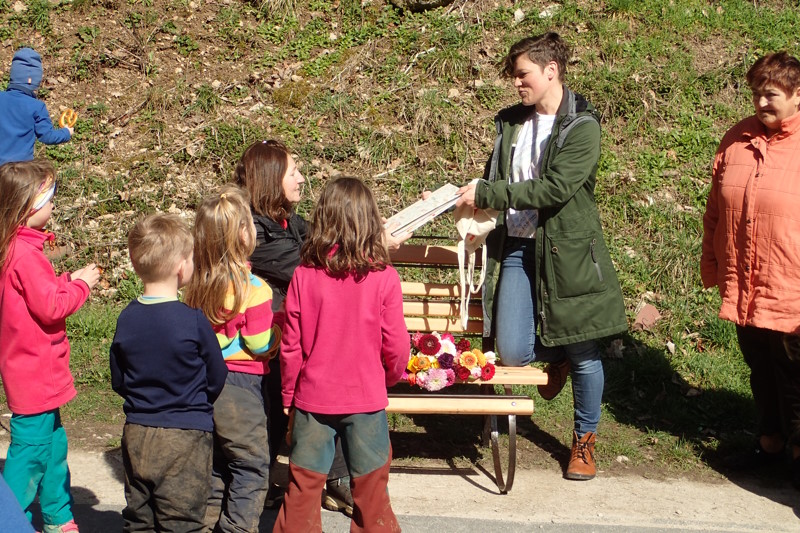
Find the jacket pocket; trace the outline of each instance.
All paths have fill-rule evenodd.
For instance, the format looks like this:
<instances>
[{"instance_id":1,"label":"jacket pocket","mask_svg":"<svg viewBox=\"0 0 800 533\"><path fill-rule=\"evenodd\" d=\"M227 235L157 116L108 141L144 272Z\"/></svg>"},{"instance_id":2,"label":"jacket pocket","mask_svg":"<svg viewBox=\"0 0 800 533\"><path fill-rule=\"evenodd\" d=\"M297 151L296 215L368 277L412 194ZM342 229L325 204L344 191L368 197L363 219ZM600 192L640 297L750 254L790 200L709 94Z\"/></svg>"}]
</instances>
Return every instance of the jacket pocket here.
<instances>
[{"instance_id":1,"label":"jacket pocket","mask_svg":"<svg viewBox=\"0 0 800 533\"><path fill-rule=\"evenodd\" d=\"M602 256L606 253L602 239L595 231L563 233L547 237L546 265L549 270L548 279L552 280L551 287L555 297L559 299L570 298L603 292L607 289L606 277L602 264Z\"/></svg>"}]
</instances>

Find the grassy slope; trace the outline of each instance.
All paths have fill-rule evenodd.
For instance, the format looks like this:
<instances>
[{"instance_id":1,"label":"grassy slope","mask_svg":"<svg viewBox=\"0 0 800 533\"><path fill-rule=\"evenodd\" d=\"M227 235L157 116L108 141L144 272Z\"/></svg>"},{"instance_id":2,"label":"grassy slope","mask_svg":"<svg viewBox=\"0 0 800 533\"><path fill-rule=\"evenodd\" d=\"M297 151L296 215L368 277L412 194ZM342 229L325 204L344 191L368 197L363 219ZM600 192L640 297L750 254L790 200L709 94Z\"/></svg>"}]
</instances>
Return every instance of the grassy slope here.
<instances>
[{"instance_id":1,"label":"grassy slope","mask_svg":"<svg viewBox=\"0 0 800 533\"><path fill-rule=\"evenodd\" d=\"M652 331L624 336L620 357L608 358L602 452L606 467L620 453L637 465L657 464L679 469L695 464L700 456L714 462L720 442L735 442L752 417L746 370L739 357L732 328L715 318L718 296L701 290L697 267L702 214L714 149L724 130L751 111L743 75L756 56L779 48L799 53L795 28L800 17L790 2L613 0L559 2L456 0L451 7L420 14L398 12L386 0L291 1L81 0L51 4L45 0L0 1L0 65L8 65L15 47L30 44L42 52L49 82L43 96L54 116L62 107L75 107L81 115L72 143L38 150L58 163L61 182L54 228L79 251L56 266L66 270L93 259L106 267L107 277L102 295L70 321L75 376L83 388L81 398L66 410L68 417L84 420L100 403L113 406L102 416L118 418L119 402L107 388L106 355L118 306L137 292L124 247L126 231L137 213L165 209L191 216L196 200L229 177L233 162L249 142L268 137L282 137L296 152L310 183L300 211L306 214L324 180L340 172L362 176L372 184L387 215L411 201L423 189L445 181L462 182L479 175L493 139L492 114L516 99L506 82L498 79L495 63L514 40L554 28L575 45L567 82L594 102L603 114L604 135L597 196L631 318L641 301L653 302L665 316ZM538 402L537 423L563 443L570 437L570 398L566 393L553 403ZM451 231L443 221L424 230L437 234Z\"/></svg>"}]
</instances>

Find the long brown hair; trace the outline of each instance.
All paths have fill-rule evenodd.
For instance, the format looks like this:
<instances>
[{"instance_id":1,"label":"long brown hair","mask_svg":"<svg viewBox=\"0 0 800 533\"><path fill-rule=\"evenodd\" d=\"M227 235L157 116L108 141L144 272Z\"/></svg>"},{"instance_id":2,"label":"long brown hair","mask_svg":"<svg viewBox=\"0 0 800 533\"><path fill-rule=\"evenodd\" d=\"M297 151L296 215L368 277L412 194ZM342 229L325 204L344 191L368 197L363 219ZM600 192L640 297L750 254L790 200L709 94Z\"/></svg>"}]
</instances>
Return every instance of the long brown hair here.
<instances>
[{"instance_id":1,"label":"long brown hair","mask_svg":"<svg viewBox=\"0 0 800 533\"><path fill-rule=\"evenodd\" d=\"M26 162L12 162L0 166L0 273L4 268L14 239L19 229L25 222L30 215L38 189L49 177L55 177L55 170L52 164L46 160L39 159Z\"/></svg>"},{"instance_id":2,"label":"long brown hair","mask_svg":"<svg viewBox=\"0 0 800 533\"><path fill-rule=\"evenodd\" d=\"M287 147L279 141L275 140L256 141L245 150L238 162L233 175L233 182L249 192L253 211L259 215L269 217L278 223L290 217L293 211L293 204L286 198L283 187L283 180L288 168L288 160L291 156Z\"/></svg>"},{"instance_id":3,"label":"long brown hair","mask_svg":"<svg viewBox=\"0 0 800 533\"><path fill-rule=\"evenodd\" d=\"M247 294L249 273L248 260L254 249L255 243L253 224L247 191L230 184L222 187L219 192L206 198L197 209L194 230L194 258L195 270L187 287L185 300L188 305L202 310L210 322L215 325L224 324L238 314ZM233 298L225 304L231 286ZM244 240L243 231L251 237Z\"/></svg>"},{"instance_id":4,"label":"long brown hair","mask_svg":"<svg viewBox=\"0 0 800 533\"><path fill-rule=\"evenodd\" d=\"M342 177L326 183L312 216L309 234L301 250L301 261L307 265L324 268L333 276L344 276L352 274L359 278L364 276L370 271L383 270L390 260L383 235L383 226L376 202L369 188L359 178Z\"/></svg>"}]
</instances>

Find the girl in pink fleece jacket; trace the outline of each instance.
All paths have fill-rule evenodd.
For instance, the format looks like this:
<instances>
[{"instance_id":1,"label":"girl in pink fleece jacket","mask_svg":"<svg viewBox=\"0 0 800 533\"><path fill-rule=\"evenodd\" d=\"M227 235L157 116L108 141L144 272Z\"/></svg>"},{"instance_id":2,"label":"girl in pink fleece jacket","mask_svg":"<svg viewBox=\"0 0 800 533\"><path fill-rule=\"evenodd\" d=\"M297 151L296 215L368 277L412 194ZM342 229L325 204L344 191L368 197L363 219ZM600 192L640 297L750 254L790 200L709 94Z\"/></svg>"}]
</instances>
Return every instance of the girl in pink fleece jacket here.
<instances>
[{"instance_id":1,"label":"girl in pink fleece jacket","mask_svg":"<svg viewBox=\"0 0 800 533\"><path fill-rule=\"evenodd\" d=\"M0 372L9 407L13 414L10 423L11 439L3 475L30 520L29 508L38 493L46 533L79 531L72 518L66 435L61 423L59 408L76 395L69 367L70 348L66 336L66 317L77 311L87 299L91 289L99 281L100 271L93 263L75 272L57 277L43 252L43 244L54 239L53 234L43 230L53 210L53 198L56 191L55 170L47 160L29 161L0 165Z\"/></svg>"},{"instance_id":2,"label":"girl in pink fleece jacket","mask_svg":"<svg viewBox=\"0 0 800 533\"><path fill-rule=\"evenodd\" d=\"M291 439L289 486L273 532L321 532L320 497L334 454L334 436L339 434L350 471L354 510L350 531L400 531L387 491L391 452L385 408L388 404L386 388L399 380L409 358L410 342L403 316L399 275L390 265L379 211L370 190L357 178L341 178L326 184L313 215L310 232L301 251L301 264L294 272L286 298L286 319L281 348L282 397L286 414L293 408L294 424Z\"/></svg>"}]
</instances>

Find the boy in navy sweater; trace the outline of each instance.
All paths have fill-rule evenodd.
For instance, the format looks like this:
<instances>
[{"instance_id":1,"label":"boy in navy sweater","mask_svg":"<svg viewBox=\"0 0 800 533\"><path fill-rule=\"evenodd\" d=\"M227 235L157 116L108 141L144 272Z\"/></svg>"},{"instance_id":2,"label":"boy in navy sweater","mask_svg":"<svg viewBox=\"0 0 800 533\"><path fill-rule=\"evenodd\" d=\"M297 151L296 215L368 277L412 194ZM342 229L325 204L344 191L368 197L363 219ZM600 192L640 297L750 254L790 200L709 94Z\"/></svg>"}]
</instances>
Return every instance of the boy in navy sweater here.
<instances>
[{"instance_id":1,"label":"boy in navy sweater","mask_svg":"<svg viewBox=\"0 0 800 533\"><path fill-rule=\"evenodd\" d=\"M128 244L132 265L144 284L144 294L130 303L119 316L115 336L110 349L112 388L125 399L124 408L127 418L123 432L122 445L127 506L123 511L124 531L206 531L203 520L210 488L212 456L213 404L224 386L227 369L217 340L210 324L201 311L187 306L178 300L178 289L187 283L193 272L193 239L189 229L176 215L156 214L139 221L129 233Z\"/></svg>"},{"instance_id":2,"label":"boy in navy sweater","mask_svg":"<svg viewBox=\"0 0 800 533\"><path fill-rule=\"evenodd\" d=\"M33 160L35 139L45 144L60 144L69 141L74 129L70 127L54 129L49 113L44 103L36 98L36 93L41 83L43 75L41 56L32 48L22 48L15 53L11 63L9 84L6 91L0 93L0 160L0 165L9 162L21 162Z\"/></svg>"}]
</instances>

